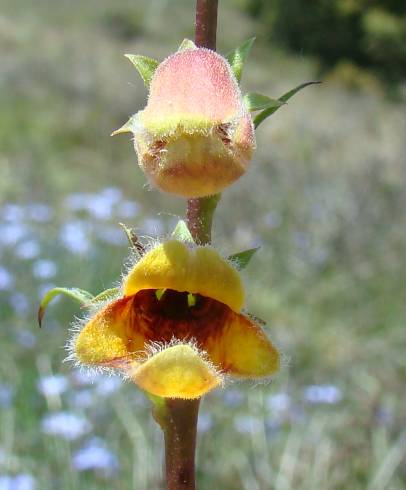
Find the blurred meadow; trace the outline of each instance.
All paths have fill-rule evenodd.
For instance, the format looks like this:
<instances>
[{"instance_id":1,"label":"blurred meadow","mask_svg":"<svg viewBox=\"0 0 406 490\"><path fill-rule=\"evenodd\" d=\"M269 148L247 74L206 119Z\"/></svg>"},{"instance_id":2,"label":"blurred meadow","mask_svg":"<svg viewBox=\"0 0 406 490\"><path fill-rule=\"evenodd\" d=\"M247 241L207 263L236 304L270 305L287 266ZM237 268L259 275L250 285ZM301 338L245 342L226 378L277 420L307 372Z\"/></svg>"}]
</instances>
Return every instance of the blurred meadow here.
<instances>
[{"instance_id":1,"label":"blurred meadow","mask_svg":"<svg viewBox=\"0 0 406 490\"><path fill-rule=\"evenodd\" d=\"M258 149L249 174L224 193L214 223L214 244L226 254L261 245L245 274L248 310L267 321L270 336L285 355L284 370L270 382L262 385L235 383L206 396L201 407L197 461L199 490L403 490L406 486L405 458L406 442L405 358L406 280L406 175L405 146L406 124L405 81L397 82L396 97L374 73L350 64L323 73L323 85L306 88L257 130ZM129 253L119 221L133 227L141 237L165 237L185 210L183 200L149 189L139 169L129 136L108 136L145 104L146 89L123 53L141 53L161 60L175 50L184 37L193 37L194 2L183 0L83 0L79 2L64 0L1 0L0 17L0 376L0 490L162 489L162 436L150 414L148 401L136 387L115 377L88 374L63 363L71 318L82 314L78 305L64 298L48 309L41 332L35 323L39 298L53 285L79 287L95 293L117 284ZM218 51L225 53L252 35L259 35L243 75L243 89L278 97L297 84L320 77L321 63L313 53L292 53L268 41L263 16L249 14L246 1L220 0Z\"/></svg>"}]
</instances>

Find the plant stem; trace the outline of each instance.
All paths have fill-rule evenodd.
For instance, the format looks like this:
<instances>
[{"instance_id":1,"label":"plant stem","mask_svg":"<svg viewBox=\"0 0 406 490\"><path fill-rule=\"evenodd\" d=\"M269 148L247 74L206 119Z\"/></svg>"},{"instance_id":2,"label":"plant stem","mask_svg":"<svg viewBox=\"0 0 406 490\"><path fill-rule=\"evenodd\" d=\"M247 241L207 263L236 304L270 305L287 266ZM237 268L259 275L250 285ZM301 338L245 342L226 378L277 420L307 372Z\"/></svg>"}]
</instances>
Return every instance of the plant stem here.
<instances>
[{"instance_id":1,"label":"plant stem","mask_svg":"<svg viewBox=\"0 0 406 490\"><path fill-rule=\"evenodd\" d=\"M201 244L207 244L211 242L211 232L213 215L221 195L218 195L200 198L189 199L187 205L187 221L188 227L196 243ZM195 45L215 50L216 48L217 13L218 9L218 0L196 0Z\"/></svg>"},{"instance_id":2,"label":"plant stem","mask_svg":"<svg viewBox=\"0 0 406 490\"><path fill-rule=\"evenodd\" d=\"M154 416L164 432L166 473L167 490L195 490L195 454L198 414L200 399L192 400L170 399L161 400L154 402L155 408ZM220 197L219 193L218 195L195 199L189 199L187 205L187 223L190 231L196 243L201 244L209 244L211 240L211 234L213 215ZM216 46L217 12L218 0L196 0L196 24L195 39L196 45L215 50Z\"/></svg>"},{"instance_id":3,"label":"plant stem","mask_svg":"<svg viewBox=\"0 0 406 490\"><path fill-rule=\"evenodd\" d=\"M195 40L195 44L198 46L205 47L214 50L216 49L217 14L218 8L218 0L196 0L196 17Z\"/></svg>"},{"instance_id":4,"label":"plant stem","mask_svg":"<svg viewBox=\"0 0 406 490\"><path fill-rule=\"evenodd\" d=\"M165 442L165 454L167 490L195 490L195 452L198 414L200 399L192 400L170 399L166 399L164 408L155 417L163 429Z\"/></svg>"},{"instance_id":5,"label":"plant stem","mask_svg":"<svg viewBox=\"0 0 406 490\"><path fill-rule=\"evenodd\" d=\"M193 238L196 243L202 245L211 243L211 236L212 224L214 212L222 194L217 194L217 195L194 199L189 199L187 205L187 224Z\"/></svg>"}]
</instances>

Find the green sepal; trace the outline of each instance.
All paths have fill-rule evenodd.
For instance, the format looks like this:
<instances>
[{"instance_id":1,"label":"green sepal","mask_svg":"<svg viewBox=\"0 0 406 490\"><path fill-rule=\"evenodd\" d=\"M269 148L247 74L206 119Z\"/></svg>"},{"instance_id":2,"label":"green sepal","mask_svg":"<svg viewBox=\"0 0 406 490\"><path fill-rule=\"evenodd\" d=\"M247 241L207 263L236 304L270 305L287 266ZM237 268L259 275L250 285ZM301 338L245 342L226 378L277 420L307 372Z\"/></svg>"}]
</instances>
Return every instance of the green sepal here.
<instances>
[{"instance_id":1,"label":"green sepal","mask_svg":"<svg viewBox=\"0 0 406 490\"><path fill-rule=\"evenodd\" d=\"M269 97L268 96L253 92L248 92L243 98L244 103L246 107L250 112L254 112L260 110L275 108L278 108L286 103L278 99L274 99Z\"/></svg>"},{"instance_id":2,"label":"green sepal","mask_svg":"<svg viewBox=\"0 0 406 490\"><path fill-rule=\"evenodd\" d=\"M99 302L104 301L108 299L112 299L114 297L119 293L120 289L119 287L113 287L115 288L110 288L103 291L91 299L90 304L95 304Z\"/></svg>"},{"instance_id":3,"label":"green sepal","mask_svg":"<svg viewBox=\"0 0 406 490\"><path fill-rule=\"evenodd\" d=\"M226 58L229 63L234 74L238 82L240 82L244 65L248 57L254 42L256 38L252 37L226 55Z\"/></svg>"},{"instance_id":4,"label":"green sepal","mask_svg":"<svg viewBox=\"0 0 406 490\"><path fill-rule=\"evenodd\" d=\"M179 220L176 226L171 235L177 240L184 242L189 242L194 243L194 241L189 229L187 225L184 220Z\"/></svg>"},{"instance_id":5,"label":"green sepal","mask_svg":"<svg viewBox=\"0 0 406 490\"><path fill-rule=\"evenodd\" d=\"M291 97L304 88L310 85L316 84L320 84L320 81L312 81L306 82L301 84L293 89L289 91L277 99L282 103L281 105L285 104ZM254 119L254 126L256 129L259 125L261 123L279 109L281 106L272 107L265 109L257 115Z\"/></svg>"},{"instance_id":6,"label":"green sepal","mask_svg":"<svg viewBox=\"0 0 406 490\"><path fill-rule=\"evenodd\" d=\"M197 49L197 47L193 41L189 39L185 38L180 45L178 49L178 52L190 49Z\"/></svg>"},{"instance_id":7,"label":"green sepal","mask_svg":"<svg viewBox=\"0 0 406 490\"><path fill-rule=\"evenodd\" d=\"M248 264L254 255L259 249L261 247L255 247L257 248L248 249L244 251L231 255L228 258L235 266L238 270L241 270L247 267Z\"/></svg>"},{"instance_id":8,"label":"green sepal","mask_svg":"<svg viewBox=\"0 0 406 490\"><path fill-rule=\"evenodd\" d=\"M126 54L125 53L125 57L127 57L135 67L143 80L145 87L149 88L151 80L159 63L158 61L148 57L140 55Z\"/></svg>"},{"instance_id":9,"label":"green sepal","mask_svg":"<svg viewBox=\"0 0 406 490\"><path fill-rule=\"evenodd\" d=\"M77 288L73 288L55 287L47 292L42 299L38 311L38 321L40 328L42 325L42 321L47 307L50 302L56 297L60 295L64 295L69 297L77 301L83 305L88 304L94 299L93 295L87 291Z\"/></svg>"},{"instance_id":10,"label":"green sepal","mask_svg":"<svg viewBox=\"0 0 406 490\"><path fill-rule=\"evenodd\" d=\"M111 133L111 136L113 136L124 133L128 133L129 132L134 133L133 126L134 128L134 123L135 115L134 115L122 126L116 130Z\"/></svg>"},{"instance_id":11,"label":"green sepal","mask_svg":"<svg viewBox=\"0 0 406 490\"><path fill-rule=\"evenodd\" d=\"M143 254L144 256L145 250L144 246L140 243L139 239L135 232L124 224L122 223L118 223L125 233L131 248L133 250L140 256L141 258Z\"/></svg>"}]
</instances>

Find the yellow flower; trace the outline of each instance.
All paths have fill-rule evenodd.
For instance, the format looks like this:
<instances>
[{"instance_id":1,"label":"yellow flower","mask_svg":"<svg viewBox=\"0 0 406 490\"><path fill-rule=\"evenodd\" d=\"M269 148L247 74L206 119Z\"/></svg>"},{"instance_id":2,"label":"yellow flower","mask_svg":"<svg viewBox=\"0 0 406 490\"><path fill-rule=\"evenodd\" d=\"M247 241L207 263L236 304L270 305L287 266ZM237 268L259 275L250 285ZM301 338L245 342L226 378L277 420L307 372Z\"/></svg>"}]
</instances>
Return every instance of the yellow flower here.
<instances>
[{"instance_id":1,"label":"yellow flower","mask_svg":"<svg viewBox=\"0 0 406 490\"><path fill-rule=\"evenodd\" d=\"M191 246L176 240L171 240L157 246L143 256L123 280L122 296L106 305L88 321L73 342L73 350L79 362L89 365L116 368L124 371L138 386L155 395L172 398L196 398L222 383L224 374L244 378L263 378L275 373L279 367L279 354L260 327L240 311L244 303L244 290L240 276L236 269L211 247Z\"/></svg>"},{"instance_id":2,"label":"yellow flower","mask_svg":"<svg viewBox=\"0 0 406 490\"><path fill-rule=\"evenodd\" d=\"M177 52L169 57L158 66L152 78L147 106L132 117L128 123L114 133L132 132L134 136L134 144L138 157L139 164L152 183L162 190L188 198L203 197L220 192L245 173L250 163L255 146L254 129L251 116L245 107L238 84L226 59L215 52L204 48L191 47Z\"/></svg>"}]
</instances>

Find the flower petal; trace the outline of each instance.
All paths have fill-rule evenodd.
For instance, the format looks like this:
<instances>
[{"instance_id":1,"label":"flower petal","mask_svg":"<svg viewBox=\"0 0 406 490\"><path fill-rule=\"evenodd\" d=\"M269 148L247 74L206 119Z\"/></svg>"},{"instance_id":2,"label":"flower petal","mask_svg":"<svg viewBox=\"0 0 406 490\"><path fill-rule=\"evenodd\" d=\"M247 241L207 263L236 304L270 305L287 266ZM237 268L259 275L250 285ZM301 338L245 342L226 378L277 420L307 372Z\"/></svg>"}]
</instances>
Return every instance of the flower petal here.
<instances>
[{"instance_id":1,"label":"flower petal","mask_svg":"<svg viewBox=\"0 0 406 490\"><path fill-rule=\"evenodd\" d=\"M140 332L131 328L131 323L133 303L133 297L116 300L110 303L89 320L77 337L74 343L74 349L77 359L84 364L117 367L127 364L135 352L144 348L144 338Z\"/></svg>"},{"instance_id":2,"label":"flower petal","mask_svg":"<svg viewBox=\"0 0 406 490\"><path fill-rule=\"evenodd\" d=\"M141 388L154 395L167 398L174 398L191 399L198 398L222 383L222 379L210 363L193 346L186 344L181 344L169 347L155 354L143 364L136 366L130 377L141 387Z\"/></svg>"},{"instance_id":3,"label":"flower petal","mask_svg":"<svg viewBox=\"0 0 406 490\"><path fill-rule=\"evenodd\" d=\"M229 310L222 323L212 334L205 339L201 346L208 354L212 362L224 372L238 377L251 378L258 378L270 376L279 370L280 364L280 357L278 352L266 335L262 329L247 317Z\"/></svg>"},{"instance_id":4,"label":"flower petal","mask_svg":"<svg viewBox=\"0 0 406 490\"><path fill-rule=\"evenodd\" d=\"M228 306L234 311L239 312L244 304L244 292L242 283L239 273L213 249L208 247L200 247L190 248L182 242L172 240L159 245L143 256L130 272L124 282L124 296L134 295L141 290L148 289L161 289L166 288L178 291L186 291L214 299Z\"/></svg>"}]
</instances>

